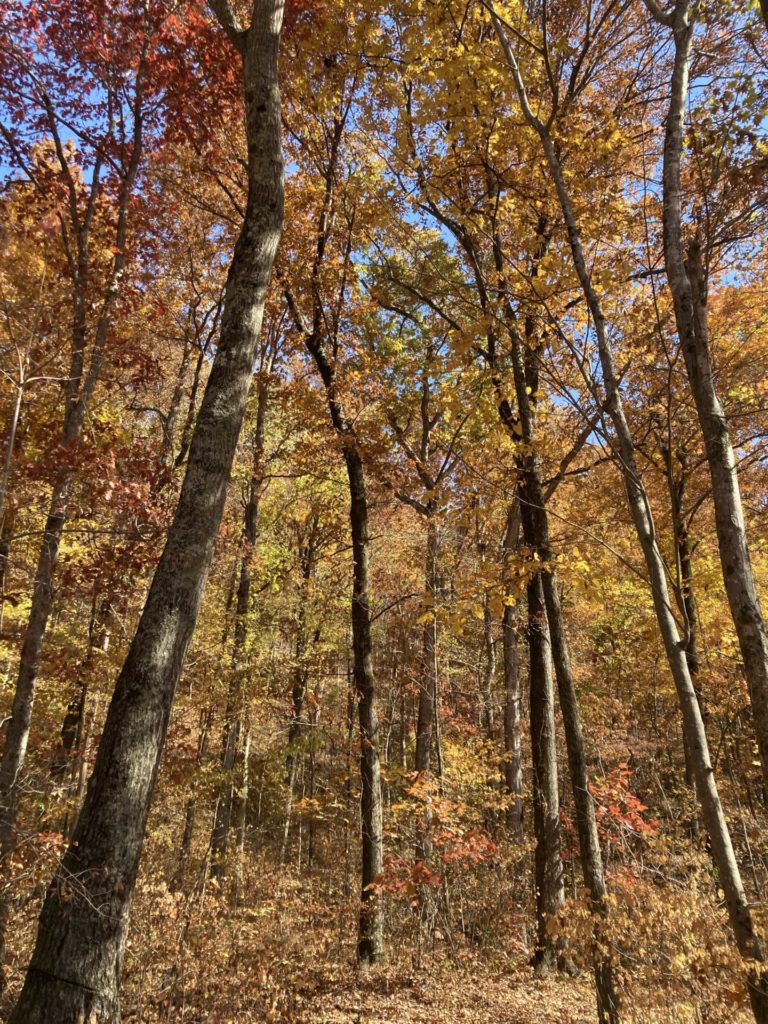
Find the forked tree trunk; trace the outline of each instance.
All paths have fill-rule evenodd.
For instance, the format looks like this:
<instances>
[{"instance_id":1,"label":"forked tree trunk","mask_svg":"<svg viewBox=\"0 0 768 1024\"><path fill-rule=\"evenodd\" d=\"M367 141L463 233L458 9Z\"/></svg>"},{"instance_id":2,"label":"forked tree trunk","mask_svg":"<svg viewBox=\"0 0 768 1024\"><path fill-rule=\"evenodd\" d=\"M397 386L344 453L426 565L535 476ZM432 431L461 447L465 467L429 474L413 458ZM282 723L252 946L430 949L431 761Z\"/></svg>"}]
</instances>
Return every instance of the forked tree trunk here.
<instances>
[{"instance_id":1,"label":"forked tree trunk","mask_svg":"<svg viewBox=\"0 0 768 1024\"><path fill-rule=\"evenodd\" d=\"M663 167L663 229L666 272L673 300L677 330L703 439L710 474L719 552L726 593L742 657L762 771L764 801L768 799L768 635L750 557L736 464L726 414L717 392L708 328L707 283L698 234L691 241L685 258L682 225L681 163L690 58L696 4L678 0L669 21L676 47L665 136Z\"/></svg>"},{"instance_id":2,"label":"forked tree trunk","mask_svg":"<svg viewBox=\"0 0 768 1024\"><path fill-rule=\"evenodd\" d=\"M10 1024L116 1024L119 1020L119 980L130 909L149 808L178 679L197 618L219 524L253 370L268 284L282 227L283 205L283 171L280 135L281 122L277 64L283 0L254 0L251 29L241 32L228 5L217 1L215 8L243 59L248 149L248 198L244 221L229 272L220 341L194 431L181 495L135 636L117 682L85 801L71 844L48 891L40 918L36 943L22 992L10 1018Z\"/></svg>"}]
</instances>

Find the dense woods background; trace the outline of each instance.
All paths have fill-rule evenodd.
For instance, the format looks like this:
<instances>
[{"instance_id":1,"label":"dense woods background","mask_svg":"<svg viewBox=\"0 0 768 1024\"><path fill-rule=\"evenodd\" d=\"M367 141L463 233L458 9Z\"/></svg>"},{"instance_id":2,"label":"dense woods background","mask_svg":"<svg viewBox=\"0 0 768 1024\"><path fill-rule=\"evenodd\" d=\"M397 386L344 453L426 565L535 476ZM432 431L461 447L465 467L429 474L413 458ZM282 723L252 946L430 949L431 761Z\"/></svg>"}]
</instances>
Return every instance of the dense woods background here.
<instances>
[{"instance_id":1,"label":"dense woods background","mask_svg":"<svg viewBox=\"0 0 768 1024\"><path fill-rule=\"evenodd\" d=\"M3 741L0 769L0 1007L10 1021L624 1021L711 1024L768 1019L765 895L768 884L768 633L760 603L768 573L767 24L757 3L635 0L360 0L210 0L0 0L0 665Z\"/></svg>"}]
</instances>

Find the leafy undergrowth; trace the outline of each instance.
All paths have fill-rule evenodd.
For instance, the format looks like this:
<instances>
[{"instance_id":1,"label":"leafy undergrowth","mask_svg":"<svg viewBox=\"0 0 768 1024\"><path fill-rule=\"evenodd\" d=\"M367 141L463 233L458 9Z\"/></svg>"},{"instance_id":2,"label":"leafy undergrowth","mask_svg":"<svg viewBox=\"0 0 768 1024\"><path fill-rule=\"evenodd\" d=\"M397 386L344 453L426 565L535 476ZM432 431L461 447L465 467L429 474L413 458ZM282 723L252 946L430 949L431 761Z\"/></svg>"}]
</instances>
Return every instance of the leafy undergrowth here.
<instances>
[{"instance_id":1,"label":"leafy undergrowth","mask_svg":"<svg viewBox=\"0 0 768 1024\"><path fill-rule=\"evenodd\" d=\"M361 971L354 965L355 899L339 866L305 876L274 868L265 858L251 863L235 906L230 883L222 887L210 879L188 878L177 892L156 877L171 872L145 869L135 900L122 989L123 1024L400 1024L596 1024L594 994L588 969L575 976L535 977L529 966L526 924L531 909L515 903L486 903L472 928L459 928L459 904L469 913L470 877L456 877L451 932L438 915L427 928L412 901L387 900L387 962ZM634 1024L741 1024L749 1018L743 1000L727 998L727 985L718 985L706 998L691 1001L690 992L669 973L642 974L624 991L626 1019ZM14 915L11 983L0 1007L1 1020L18 990L29 953L36 914L35 900L30 900ZM657 936L644 937L639 926L643 910L623 924L623 935L635 934L634 952L639 955L641 942L658 946ZM687 963L680 977L693 980L696 971ZM568 941L578 943L578 927ZM164 857L155 847L150 858ZM564 916L577 920L574 908Z\"/></svg>"}]
</instances>

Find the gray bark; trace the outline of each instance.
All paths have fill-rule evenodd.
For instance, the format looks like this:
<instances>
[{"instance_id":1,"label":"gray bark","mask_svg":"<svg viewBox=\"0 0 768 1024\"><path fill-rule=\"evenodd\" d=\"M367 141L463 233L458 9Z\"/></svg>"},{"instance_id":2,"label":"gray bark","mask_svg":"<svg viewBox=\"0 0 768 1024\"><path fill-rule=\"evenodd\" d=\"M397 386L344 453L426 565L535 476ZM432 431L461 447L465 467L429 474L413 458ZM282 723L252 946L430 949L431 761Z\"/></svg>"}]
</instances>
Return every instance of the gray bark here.
<instances>
[{"instance_id":1,"label":"gray bark","mask_svg":"<svg viewBox=\"0 0 768 1024\"><path fill-rule=\"evenodd\" d=\"M547 501L542 482L539 456L535 444L535 401L532 397L538 393L540 353L532 322L527 318L525 326L525 342L519 332L514 311L505 299L505 317L512 348L512 363L516 403L516 414L505 397L495 361L496 338L489 338L492 371L500 418L513 437L522 438L528 450L519 458L519 494L524 540L537 554L546 571L540 573L559 700L563 721L583 876L596 916L596 952L600 944L600 919L607 915L606 885L593 801L589 787L589 775L578 700L571 666L550 541ZM609 957L595 952L595 976L599 1021L617 1024L619 1017L619 1000L613 966ZM501 273L504 265L501 240L497 233L494 238L494 253L497 270ZM540 256L545 253L548 227L543 217L539 222Z\"/></svg>"},{"instance_id":2,"label":"gray bark","mask_svg":"<svg viewBox=\"0 0 768 1024\"><path fill-rule=\"evenodd\" d=\"M663 230L666 271L674 305L675 319L688 377L702 433L710 475L719 553L726 593L739 644L752 710L753 724L761 762L764 800L768 800L768 634L751 562L735 458L726 414L717 392L708 328L707 283L698 234L691 240L686 259L683 242L681 165L691 46L696 6L687 0L678 0L670 19L676 49L671 85L671 97L666 124L663 167Z\"/></svg>"},{"instance_id":3,"label":"gray bark","mask_svg":"<svg viewBox=\"0 0 768 1024\"><path fill-rule=\"evenodd\" d=\"M507 823L513 838L523 840L523 783L521 729L521 693L517 622L518 610L507 594L502 620L502 648L504 687L504 763L503 774L505 787L510 803L507 813ZM519 503L516 497L509 506L504 545L504 576L507 583L509 561L517 550L520 527Z\"/></svg>"},{"instance_id":4,"label":"gray bark","mask_svg":"<svg viewBox=\"0 0 768 1024\"><path fill-rule=\"evenodd\" d=\"M564 899L564 886L560 839L560 812L555 725L554 693L549 632L542 583L542 574L538 573L528 585L528 631L530 698L530 729L533 776L533 820L536 843L534 855L534 874L536 894L537 947L533 958L538 972L542 976L557 965L557 945L547 922L559 912Z\"/></svg>"},{"instance_id":5,"label":"gray bark","mask_svg":"<svg viewBox=\"0 0 768 1024\"><path fill-rule=\"evenodd\" d=\"M10 1018L10 1024L116 1024L119 1019L119 978L131 904L148 814L175 691L197 617L217 534L256 355L267 288L282 227L283 207L283 170L280 135L281 123L277 63L283 8L282 0L254 0L251 28L243 33L217 2L232 41L243 57L248 151L248 202L228 277L220 341L195 428L179 502L133 642L115 688L93 772L73 840L48 891L40 919L35 948L21 994Z\"/></svg>"}]
</instances>

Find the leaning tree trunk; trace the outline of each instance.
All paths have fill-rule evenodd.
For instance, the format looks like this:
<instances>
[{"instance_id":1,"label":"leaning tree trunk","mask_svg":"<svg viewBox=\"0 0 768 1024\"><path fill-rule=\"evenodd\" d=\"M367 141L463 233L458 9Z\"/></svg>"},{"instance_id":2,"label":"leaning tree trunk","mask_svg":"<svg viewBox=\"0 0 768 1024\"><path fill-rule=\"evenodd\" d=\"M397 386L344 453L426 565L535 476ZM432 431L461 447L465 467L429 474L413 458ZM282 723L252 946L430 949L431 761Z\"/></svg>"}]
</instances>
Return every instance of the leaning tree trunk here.
<instances>
[{"instance_id":1,"label":"leaning tree trunk","mask_svg":"<svg viewBox=\"0 0 768 1024\"><path fill-rule=\"evenodd\" d=\"M616 436L619 461L632 518L644 557L658 624L680 703L685 738L692 755L703 819L710 839L712 857L717 870L736 944L741 954L748 962L747 981L753 1013L758 1024L768 1024L768 977L763 967L764 953L755 929L717 787L700 707L691 678L684 644L678 630L668 591L665 565L656 540L656 532L647 492L639 472L633 439L625 414L602 304L593 283L581 239L581 229L575 214L558 153L548 127L532 111L514 52L501 22L494 14L494 27L513 75L525 119L539 136L555 187L564 221L575 270L593 323L606 395L606 405ZM550 592L557 592L550 582Z\"/></svg>"},{"instance_id":2,"label":"leaning tree trunk","mask_svg":"<svg viewBox=\"0 0 768 1024\"><path fill-rule=\"evenodd\" d=\"M136 633L117 682L85 801L73 838L47 894L40 919L36 945L21 994L10 1018L10 1024L116 1024L119 1020L119 979L132 898L148 814L175 691L199 610L219 524L251 379L269 280L282 226L283 180L277 64L283 0L254 0L251 29L241 32L226 2L214 4L229 36L243 57L248 151L248 198L244 222L229 272L220 341L196 424L179 502Z\"/></svg>"},{"instance_id":3,"label":"leaning tree trunk","mask_svg":"<svg viewBox=\"0 0 768 1024\"><path fill-rule=\"evenodd\" d=\"M53 603L53 577L65 521L72 480L72 472L66 472L54 486L49 513L46 521L36 569L30 614L22 646L18 676L0 766L0 857L6 856L14 849L18 804L18 784L25 758L31 725L39 663L43 639Z\"/></svg>"},{"instance_id":4,"label":"leaning tree trunk","mask_svg":"<svg viewBox=\"0 0 768 1024\"><path fill-rule=\"evenodd\" d=\"M768 629L762 611L749 552L737 468L726 415L717 392L708 331L707 284L698 235L691 242L685 260L682 224L681 160L694 13L691 4L683 0L676 5L671 21L675 45L675 58L665 136L663 166L663 230L666 271L672 296L677 329L702 434L711 479L716 531L725 589L740 648L749 695L762 772L764 800L768 800Z\"/></svg>"}]
</instances>

